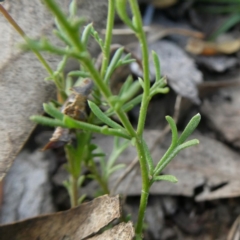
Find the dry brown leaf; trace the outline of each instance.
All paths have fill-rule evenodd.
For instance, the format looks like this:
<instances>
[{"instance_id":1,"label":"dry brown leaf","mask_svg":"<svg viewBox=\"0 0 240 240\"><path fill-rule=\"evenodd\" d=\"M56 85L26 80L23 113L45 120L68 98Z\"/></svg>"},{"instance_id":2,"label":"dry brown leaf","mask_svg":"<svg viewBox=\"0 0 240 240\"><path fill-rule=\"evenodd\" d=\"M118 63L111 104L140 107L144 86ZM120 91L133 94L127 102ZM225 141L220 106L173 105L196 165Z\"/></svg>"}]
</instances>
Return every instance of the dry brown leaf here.
<instances>
[{"instance_id":1,"label":"dry brown leaf","mask_svg":"<svg viewBox=\"0 0 240 240\"><path fill-rule=\"evenodd\" d=\"M91 238L88 238L88 240L129 240L133 239L134 235L135 235L133 226L134 225L130 222L126 223L121 223L110 229L99 235L95 236Z\"/></svg>"},{"instance_id":2,"label":"dry brown leaf","mask_svg":"<svg viewBox=\"0 0 240 240\"><path fill-rule=\"evenodd\" d=\"M227 184L223 186L216 190L212 191L211 192L211 188L206 187L203 192L196 197L196 200L199 201L208 201L223 198L228 198L239 197L240 195L240 182L236 177L236 180L229 181L225 182L224 181L221 183L225 184L225 183Z\"/></svg>"},{"instance_id":3,"label":"dry brown leaf","mask_svg":"<svg viewBox=\"0 0 240 240\"><path fill-rule=\"evenodd\" d=\"M63 212L59 212L54 214L46 215L41 216L23 221L5 225L0 226L0 232L1 240L31 240L35 239L42 240L58 240L62 239L75 240L80 240L90 236L96 233L111 222L116 219L120 217L121 213L119 196L111 197L104 195L104 196L97 198L90 202L82 204L78 207Z\"/></svg>"},{"instance_id":4,"label":"dry brown leaf","mask_svg":"<svg viewBox=\"0 0 240 240\"><path fill-rule=\"evenodd\" d=\"M31 52L25 53L21 52L16 46L17 43L22 42L21 38L4 18L0 14L0 31L2 34L0 40L1 51L0 58L0 98L1 106L0 113L1 117L0 128L0 181L8 170L15 157L29 136L35 125L28 119L32 115L42 113L42 103L47 101L54 96L54 89L53 85L42 81L48 75L35 56ZM39 37L43 34L49 37L53 43L58 43L57 39L51 37L54 24L53 18L45 8L41 1L37 0L28 1L24 0L14 2L7 0L2 4L23 29L27 35L34 38ZM107 0L101 0L97 1L91 0L84 0L79 2L79 8L78 15L85 17L92 20L97 28L102 27L105 21L107 9ZM46 58L54 70L60 58L52 57L46 55ZM67 11L70 0L61 1L61 7ZM91 44L91 51L96 51L96 45Z\"/></svg>"},{"instance_id":5,"label":"dry brown leaf","mask_svg":"<svg viewBox=\"0 0 240 240\"><path fill-rule=\"evenodd\" d=\"M207 55L226 54L231 54L235 53L240 50L240 39L235 39L229 40L222 42L207 42L199 39L191 38L188 42L186 48L187 51L193 54L200 55Z\"/></svg>"},{"instance_id":6,"label":"dry brown leaf","mask_svg":"<svg viewBox=\"0 0 240 240\"><path fill-rule=\"evenodd\" d=\"M187 37L203 39L205 37L203 33L198 31L177 27L170 27L162 26L158 24L159 25L154 25L144 26L144 31L146 32L147 36L148 43L152 43L156 41L164 38L168 36L175 35L187 36ZM132 30L123 26L119 26L119 28L115 28L112 32L113 36L113 42L116 43L124 45L131 48L138 44L136 36ZM106 30L104 28L101 32L102 34L106 34Z\"/></svg>"}]
</instances>

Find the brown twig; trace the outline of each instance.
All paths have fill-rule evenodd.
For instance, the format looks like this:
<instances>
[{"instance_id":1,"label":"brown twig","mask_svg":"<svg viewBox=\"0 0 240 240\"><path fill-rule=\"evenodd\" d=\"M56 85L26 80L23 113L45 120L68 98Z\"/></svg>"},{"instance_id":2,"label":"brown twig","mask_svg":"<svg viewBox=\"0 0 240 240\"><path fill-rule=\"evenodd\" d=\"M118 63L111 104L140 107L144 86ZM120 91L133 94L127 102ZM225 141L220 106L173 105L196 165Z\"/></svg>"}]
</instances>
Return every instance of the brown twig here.
<instances>
[{"instance_id":1,"label":"brown twig","mask_svg":"<svg viewBox=\"0 0 240 240\"><path fill-rule=\"evenodd\" d=\"M202 39L204 38L204 34L202 32L190 30L189 29L177 28L168 28L157 25L152 25L150 26L144 26L144 29L145 33L149 33L151 34L155 33L156 36L158 36L158 38L167 37L165 36L176 34L181 35ZM134 34L133 30L132 30L128 28L121 28L119 29L113 29L112 34L115 35L132 35ZM102 34L106 34L106 30L104 28L101 32Z\"/></svg>"}]
</instances>

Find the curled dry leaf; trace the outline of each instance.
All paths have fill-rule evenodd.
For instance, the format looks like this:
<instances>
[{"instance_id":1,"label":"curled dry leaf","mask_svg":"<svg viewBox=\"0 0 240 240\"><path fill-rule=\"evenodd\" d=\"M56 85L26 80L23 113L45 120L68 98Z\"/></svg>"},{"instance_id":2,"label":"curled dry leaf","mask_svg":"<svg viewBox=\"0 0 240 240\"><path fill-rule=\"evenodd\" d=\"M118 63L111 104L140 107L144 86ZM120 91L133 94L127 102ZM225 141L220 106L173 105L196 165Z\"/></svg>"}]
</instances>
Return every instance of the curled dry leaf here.
<instances>
[{"instance_id":1,"label":"curled dry leaf","mask_svg":"<svg viewBox=\"0 0 240 240\"><path fill-rule=\"evenodd\" d=\"M89 79L86 79L82 81L82 83L78 86L76 86L71 89L72 93L65 102L62 107L61 110L62 113L71 117L76 120L83 121L85 121L87 116L86 109L86 103L88 96L90 93L93 87L93 81ZM65 129L61 127L57 127L52 136L49 142L42 150L45 150L53 148L57 148L63 146L71 140L71 134L70 129Z\"/></svg>"},{"instance_id":2,"label":"curled dry leaf","mask_svg":"<svg viewBox=\"0 0 240 240\"><path fill-rule=\"evenodd\" d=\"M120 205L120 200L118 196L114 197L110 197L106 195L97 198L90 202L82 204L78 207L63 212L59 212L54 214L46 215L41 216L23 221L10 224L0 226L0 232L1 240L24 240L28 239L49 240L58 240L62 239L79 240L84 239L96 233L114 220L120 217L121 212ZM115 232L118 234L118 231Z\"/></svg>"},{"instance_id":3,"label":"curled dry leaf","mask_svg":"<svg viewBox=\"0 0 240 240\"><path fill-rule=\"evenodd\" d=\"M4 18L0 13L0 32L3 33L0 39L1 52L0 57L0 98L1 106L0 113L1 117L0 128L0 181L8 170L17 154L29 136L35 125L28 119L32 115L40 114L43 112L42 107L42 103L47 101L54 96L54 86L43 81L47 74L45 70L38 61L36 57L30 52L25 53L15 46L17 43L22 42L22 39ZM58 39L54 38L52 32L54 24L54 19L41 1L37 0L28 1L24 0L14 2L7 0L2 5L7 9L11 15L19 24L29 37L37 38L43 35L47 36L53 44L59 44ZM92 21L97 29L102 28L105 24L107 9L107 0L101 0L97 1L91 0L78 1L78 15ZM59 58L46 55L46 59L54 70L59 62ZM67 12L70 0L62 0L60 6ZM90 51L96 55L97 49L92 40L90 43Z\"/></svg>"}]
</instances>

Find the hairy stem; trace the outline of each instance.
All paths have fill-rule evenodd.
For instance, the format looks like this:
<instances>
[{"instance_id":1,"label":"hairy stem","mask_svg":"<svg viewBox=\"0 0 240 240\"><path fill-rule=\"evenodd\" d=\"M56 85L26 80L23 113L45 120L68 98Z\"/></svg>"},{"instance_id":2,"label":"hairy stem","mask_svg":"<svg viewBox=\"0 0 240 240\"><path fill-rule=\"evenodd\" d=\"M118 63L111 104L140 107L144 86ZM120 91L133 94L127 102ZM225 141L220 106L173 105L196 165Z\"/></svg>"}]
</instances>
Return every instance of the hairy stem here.
<instances>
[{"instance_id":1,"label":"hairy stem","mask_svg":"<svg viewBox=\"0 0 240 240\"><path fill-rule=\"evenodd\" d=\"M138 124L137 129L137 140L136 144L140 165L142 180L142 187L140 203L137 223L135 231L136 233L136 239L142 239L142 234L144 217L148 200L150 185L147 162L144 151L144 146L142 141L142 137L146 118L147 110L149 103L150 99L149 94L150 96L150 76L149 65L148 58L149 60L148 51L148 47L146 37L143 29L143 25L139 8L137 0L130 0L130 3L134 18L134 26L136 30L136 34L139 40L142 54L143 76L144 83L143 88L143 96L141 104Z\"/></svg>"},{"instance_id":2,"label":"hairy stem","mask_svg":"<svg viewBox=\"0 0 240 240\"><path fill-rule=\"evenodd\" d=\"M149 60L148 51L148 47L146 38L145 33L143 29L143 25L139 8L137 0L130 0L131 7L135 21L136 34L140 42L140 44L143 62L142 64L143 66L143 70L144 88L143 97L141 105L139 119L137 128L137 132L138 136L141 136L143 132L144 128L147 111L148 106L149 102L150 84L150 78L149 63L148 58Z\"/></svg>"},{"instance_id":3,"label":"hairy stem","mask_svg":"<svg viewBox=\"0 0 240 240\"><path fill-rule=\"evenodd\" d=\"M147 161L145 156L143 144L142 140L138 140L137 138L136 144L139 162L140 162L140 166L142 179L142 186L140 203L139 207L138 218L135 231L136 235L136 239L141 239L144 217L148 200L149 191L150 187L150 183L148 174L148 170Z\"/></svg>"}]
</instances>

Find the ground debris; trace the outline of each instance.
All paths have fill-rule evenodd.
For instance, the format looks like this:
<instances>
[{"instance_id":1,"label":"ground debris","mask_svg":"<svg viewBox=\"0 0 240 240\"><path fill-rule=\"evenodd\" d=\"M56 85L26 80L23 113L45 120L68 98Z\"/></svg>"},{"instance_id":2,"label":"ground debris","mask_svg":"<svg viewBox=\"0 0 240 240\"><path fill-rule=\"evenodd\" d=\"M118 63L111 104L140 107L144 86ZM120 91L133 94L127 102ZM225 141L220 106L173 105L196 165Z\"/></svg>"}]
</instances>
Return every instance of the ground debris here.
<instances>
[{"instance_id":1,"label":"ground debris","mask_svg":"<svg viewBox=\"0 0 240 240\"><path fill-rule=\"evenodd\" d=\"M133 239L134 235L135 235L133 226L134 225L130 222L126 223L121 223L108 230L107 230L103 233L87 239L88 240L129 240Z\"/></svg>"},{"instance_id":2,"label":"ground debris","mask_svg":"<svg viewBox=\"0 0 240 240\"><path fill-rule=\"evenodd\" d=\"M28 239L51 240L67 239L70 240L79 240L84 239L96 233L114 220L119 218L121 213L119 197L110 197L104 194L104 196L97 198L90 202L82 204L79 207L73 208L67 211L41 216L23 221L0 226L0 232L1 240L24 240ZM124 231L133 237L133 231L131 227L131 223L128 223L123 229L119 224L119 230ZM116 231L117 227L112 232L113 234L115 230L117 237L120 232ZM111 239L120 239L113 236ZM125 239L131 239L130 237Z\"/></svg>"},{"instance_id":3,"label":"ground debris","mask_svg":"<svg viewBox=\"0 0 240 240\"><path fill-rule=\"evenodd\" d=\"M53 204L51 193L52 188L49 175L51 166L51 160L54 156L51 152L45 153L38 151L31 153L25 150L26 151L21 152L15 161L6 177L3 182L3 202L0 210L0 223L4 224L25 219L43 214L50 213L55 211Z\"/></svg>"}]
</instances>

